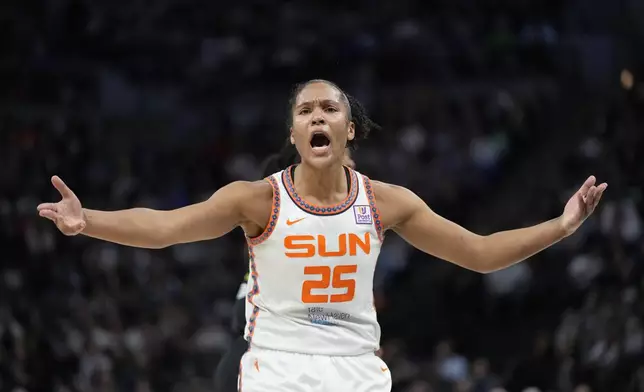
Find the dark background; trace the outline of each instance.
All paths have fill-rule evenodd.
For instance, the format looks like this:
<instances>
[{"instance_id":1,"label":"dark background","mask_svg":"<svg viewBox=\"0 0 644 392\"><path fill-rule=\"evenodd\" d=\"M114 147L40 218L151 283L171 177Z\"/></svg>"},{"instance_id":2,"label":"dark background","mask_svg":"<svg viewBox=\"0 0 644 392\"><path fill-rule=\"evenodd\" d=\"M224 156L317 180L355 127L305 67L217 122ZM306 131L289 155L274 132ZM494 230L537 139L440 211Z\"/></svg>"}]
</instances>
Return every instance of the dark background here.
<instances>
[{"instance_id":1,"label":"dark background","mask_svg":"<svg viewBox=\"0 0 644 392\"><path fill-rule=\"evenodd\" d=\"M213 369L233 337L229 329L234 295L246 269L240 231L218 240L155 251L131 249L81 237L65 238L35 213L37 203L58 198L48 179L58 173L89 208L116 209L134 206L173 208L205 199L219 187L233 180L260 178L262 159L279 148L286 135L287 101L292 84L312 78L329 78L363 101L384 131L374 135L355 153L358 169L371 177L412 188L439 213L481 234L552 219L589 173L611 184L599 209L576 235L520 265L494 274L478 275L418 253L389 234L376 274L377 302L383 333L383 355L393 374L395 391L491 391L502 386L509 392L535 387L542 391L644 391L643 262L642 222L644 166L638 155L644 148L644 85L638 82L643 73L644 3L638 0L472 0L315 2L168 0L8 0L0 5L0 359L0 391L212 391Z\"/></svg>"}]
</instances>

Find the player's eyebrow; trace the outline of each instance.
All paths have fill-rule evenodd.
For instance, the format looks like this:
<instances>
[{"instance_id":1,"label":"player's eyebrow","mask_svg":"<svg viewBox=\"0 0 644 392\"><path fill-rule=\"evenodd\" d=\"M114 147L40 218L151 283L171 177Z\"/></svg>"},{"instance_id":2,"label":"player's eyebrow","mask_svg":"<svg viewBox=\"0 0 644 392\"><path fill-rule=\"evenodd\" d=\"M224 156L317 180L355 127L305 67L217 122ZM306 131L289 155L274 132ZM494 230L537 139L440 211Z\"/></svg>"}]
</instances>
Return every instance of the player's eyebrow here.
<instances>
[{"instance_id":1,"label":"player's eyebrow","mask_svg":"<svg viewBox=\"0 0 644 392\"><path fill-rule=\"evenodd\" d=\"M328 105L333 104L337 105L341 103L340 102L336 100L332 99L324 99L320 100L318 99L314 99L316 100L312 100L299 103L296 107L297 108L305 106L312 106L316 104L317 103L324 105Z\"/></svg>"}]
</instances>

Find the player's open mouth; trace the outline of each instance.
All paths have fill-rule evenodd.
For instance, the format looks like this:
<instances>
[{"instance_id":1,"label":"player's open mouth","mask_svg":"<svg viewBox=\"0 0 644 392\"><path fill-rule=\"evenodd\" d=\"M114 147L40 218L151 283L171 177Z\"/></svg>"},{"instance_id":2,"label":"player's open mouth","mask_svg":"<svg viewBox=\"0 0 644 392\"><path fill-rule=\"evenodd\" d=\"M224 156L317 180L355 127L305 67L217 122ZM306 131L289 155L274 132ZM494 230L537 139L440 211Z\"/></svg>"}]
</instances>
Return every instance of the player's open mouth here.
<instances>
[{"instance_id":1,"label":"player's open mouth","mask_svg":"<svg viewBox=\"0 0 644 392\"><path fill-rule=\"evenodd\" d=\"M317 155L324 155L330 149L330 145L331 141L327 134L321 131L315 131L312 135L310 142L313 152Z\"/></svg>"}]
</instances>

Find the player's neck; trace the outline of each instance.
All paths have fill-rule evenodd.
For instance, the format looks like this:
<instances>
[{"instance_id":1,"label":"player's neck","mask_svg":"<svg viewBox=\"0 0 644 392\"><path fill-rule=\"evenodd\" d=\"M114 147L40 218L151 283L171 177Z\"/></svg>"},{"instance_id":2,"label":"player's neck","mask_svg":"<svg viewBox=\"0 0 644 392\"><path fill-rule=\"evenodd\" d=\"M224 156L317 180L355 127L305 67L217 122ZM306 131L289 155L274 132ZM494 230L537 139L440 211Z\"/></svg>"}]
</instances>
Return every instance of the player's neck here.
<instances>
[{"instance_id":1,"label":"player's neck","mask_svg":"<svg viewBox=\"0 0 644 392\"><path fill-rule=\"evenodd\" d=\"M314 198L321 203L327 205L333 204L338 202L337 197L339 193L345 194L349 191L347 188L347 182L344 168L340 163L329 168L317 169L303 163L298 165L295 170L294 184L298 193L303 197L310 196Z\"/></svg>"}]
</instances>

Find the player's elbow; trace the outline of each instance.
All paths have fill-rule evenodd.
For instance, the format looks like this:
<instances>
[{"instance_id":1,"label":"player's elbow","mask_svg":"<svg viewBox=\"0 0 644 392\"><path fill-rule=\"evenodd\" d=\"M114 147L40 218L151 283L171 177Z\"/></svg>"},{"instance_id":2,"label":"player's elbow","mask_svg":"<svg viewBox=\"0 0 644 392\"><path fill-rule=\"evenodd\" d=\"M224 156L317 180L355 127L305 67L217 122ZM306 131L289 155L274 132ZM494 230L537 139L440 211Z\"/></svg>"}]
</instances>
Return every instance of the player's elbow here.
<instances>
[{"instance_id":1,"label":"player's elbow","mask_svg":"<svg viewBox=\"0 0 644 392\"><path fill-rule=\"evenodd\" d=\"M486 263L480 263L480 264L474 271L481 274L487 274L492 273L497 271L497 269L489 267Z\"/></svg>"},{"instance_id":2,"label":"player's elbow","mask_svg":"<svg viewBox=\"0 0 644 392\"><path fill-rule=\"evenodd\" d=\"M458 256L453 258L451 261L455 264L471 271L480 273L481 274L486 274L494 271L493 267L489 257L486 257L483 247L478 244L478 240L474 241L471 241L459 247Z\"/></svg>"},{"instance_id":3,"label":"player's elbow","mask_svg":"<svg viewBox=\"0 0 644 392\"><path fill-rule=\"evenodd\" d=\"M150 249L158 250L167 248L175 244L175 242L171 241L169 236L157 236L150 241L150 245L147 247Z\"/></svg>"},{"instance_id":4,"label":"player's elbow","mask_svg":"<svg viewBox=\"0 0 644 392\"><path fill-rule=\"evenodd\" d=\"M158 229L154 241L155 248L161 249L174 245L195 242L217 238L227 233L237 226L240 220L238 211L233 203L222 203L212 198L207 201L174 210L161 212L155 218Z\"/></svg>"},{"instance_id":5,"label":"player's elbow","mask_svg":"<svg viewBox=\"0 0 644 392\"><path fill-rule=\"evenodd\" d=\"M488 274L496 271L499 269L494 268L491 263L485 260L484 258L479 257L472 259L472 262L465 264L461 264L466 268L474 272L482 274Z\"/></svg>"},{"instance_id":6,"label":"player's elbow","mask_svg":"<svg viewBox=\"0 0 644 392\"><path fill-rule=\"evenodd\" d=\"M487 274L496 272L514 263L510 260L507 260L507 257L503 251L499 251L498 247L492 242L495 240L487 236L477 236L477 240L474 247L474 255L473 260L475 260L471 269L482 274Z\"/></svg>"},{"instance_id":7,"label":"player's elbow","mask_svg":"<svg viewBox=\"0 0 644 392\"><path fill-rule=\"evenodd\" d=\"M472 259L473 261L467 265L465 265L466 268L472 270L470 271L476 272L482 274L486 274L494 272L498 269L493 268L491 263L484 258L479 256Z\"/></svg>"},{"instance_id":8,"label":"player's elbow","mask_svg":"<svg viewBox=\"0 0 644 392\"><path fill-rule=\"evenodd\" d=\"M466 243L463 247L463 253L467 255L466 262L462 263L463 266L468 269L478 273L485 274L492 273L498 269L494 266L497 264L494 259L494 255L489 250L487 246L487 237L479 235L474 235Z\"/></svg>"},{"instance_id":9,"label":"player's elbow","mask_svg":"<svg viewBox=\"0 0 644 392\"><path fill-rule=\"evenodd\" d=\"M151 232L152 234L148 240L150 249L163 249L182 242L181 239L183 233L185 233L185 226L182 222L182 217L178 210L174 210L170 211L156 211L155 222L156 229Z\"/></svg>"},{"instance_id":10,"label":"player's elbow","mask_svg":"<svg viewBox=\"0 0 644 392\"><path fill-rule=\"evenodd\" d=\"M485 238L476 234L467 232L454 240L449 242L447 247L443 247L445 253L437 252L437 256L453 263L461 267L471 271L484 274L493 272L493 263L489 254L486 249Z\"/></svg>"},{"instance_id":11,"label":"player's elbow","mask_svg":"<svg viewBox=\"0 0 644 392\"><path fill-rule=\"evenodd\" d=\"M171 246L177 243L176 236L176 230L173 230L171 224L165 223L167 224L160 225L156 232L149 240L149 249L163 249Z\"/></svg>"}]
</instances>

